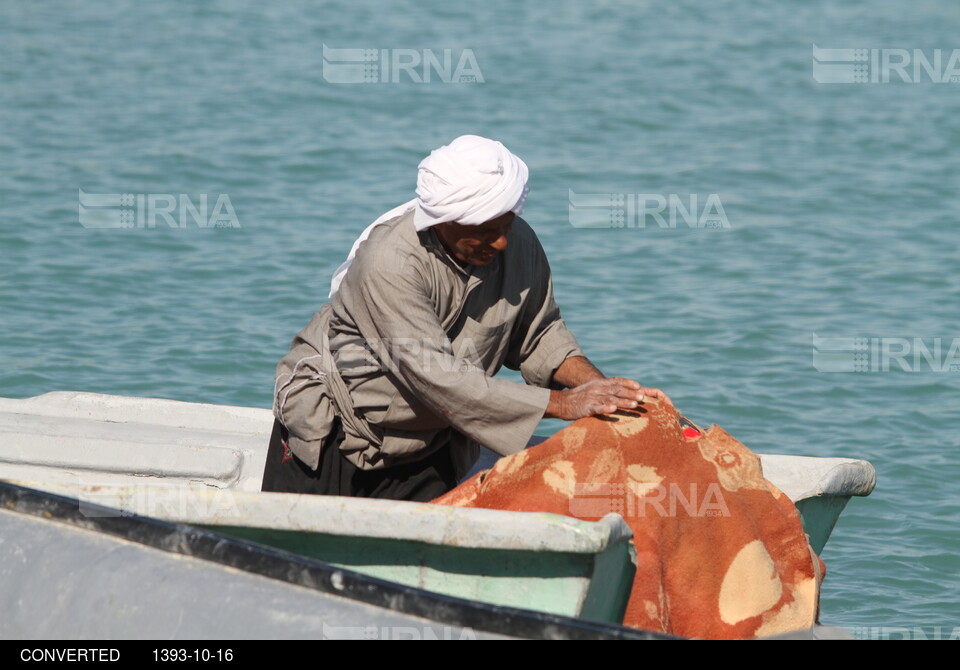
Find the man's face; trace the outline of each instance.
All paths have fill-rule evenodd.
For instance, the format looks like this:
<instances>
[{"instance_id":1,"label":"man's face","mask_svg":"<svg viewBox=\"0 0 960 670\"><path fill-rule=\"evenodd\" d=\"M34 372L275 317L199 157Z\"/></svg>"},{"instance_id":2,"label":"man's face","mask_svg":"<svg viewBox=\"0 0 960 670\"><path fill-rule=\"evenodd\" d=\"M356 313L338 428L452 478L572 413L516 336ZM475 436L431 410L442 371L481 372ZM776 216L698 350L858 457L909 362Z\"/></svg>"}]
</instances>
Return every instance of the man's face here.
<instances>
[{"instance_id":1,"label":"man's face","mask_svg":"<svg viewBox=\"0 0 960 670\"><path fill-rule=\"evenodd\" d=\"M490 264L507 246L507 236L510 232L515 215L512 211L479 225L464 225L453 222L442 223L435 226L438 237L446 249L460 264L481 266Z\"/></svg>"}]
</instances>

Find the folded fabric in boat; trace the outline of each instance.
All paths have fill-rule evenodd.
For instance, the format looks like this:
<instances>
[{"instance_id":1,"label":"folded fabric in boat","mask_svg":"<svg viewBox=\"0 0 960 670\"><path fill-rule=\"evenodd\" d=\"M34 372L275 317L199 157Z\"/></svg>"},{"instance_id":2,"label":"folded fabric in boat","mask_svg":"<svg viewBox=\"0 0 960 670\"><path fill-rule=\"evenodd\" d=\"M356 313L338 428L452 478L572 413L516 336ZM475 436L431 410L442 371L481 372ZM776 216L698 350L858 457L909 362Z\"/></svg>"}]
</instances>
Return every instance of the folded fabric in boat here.
<instances>
[{"instance_id":1,"label":"folded fabric in boat","mask_svg":"<svg viewBox=\"0 0 960 670\"><path fill-rule=\"evenodd\" d=\"M622 515L634 532L638 566L623 624L687 637L711 639L745 639L810 628L817 620L820 583L826 568L810 547L797 510L788 497L763 478L759 457L715 424L705 432L682 423L675 409L649 400L637 410L578 420L540 444L501 460L433 502L438 504L508 510L550 512L593 521L612 511Z\"/></svg>"}]
</instances>

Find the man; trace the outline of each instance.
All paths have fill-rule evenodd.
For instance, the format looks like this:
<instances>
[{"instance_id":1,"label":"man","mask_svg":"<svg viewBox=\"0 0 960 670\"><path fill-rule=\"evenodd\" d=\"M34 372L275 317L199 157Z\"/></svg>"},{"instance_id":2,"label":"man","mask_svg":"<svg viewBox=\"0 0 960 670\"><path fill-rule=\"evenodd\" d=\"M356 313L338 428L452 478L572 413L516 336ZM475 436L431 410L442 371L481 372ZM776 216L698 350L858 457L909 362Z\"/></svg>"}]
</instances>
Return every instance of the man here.
<instances>
[{"instance_id":1,"label":"man","mask_svg":"<svg viewBox=\"0 0 960 670\"><path fill-rule=\"evenodd\" d=\"M478 458L480 443L503 456L523 449L542 417L573 419L635 407L648 395L669 400L662 392L622 378L607 378L589 362L562 320L554 300L549 264L534 232L520 217L528 190L526 165L497 141L465 135L431 153L419 166L417 198L383 215L363 232L332 281L331 300L299 334L277 369L274 412L277 418L266 465L263 490L421 500L430 500L453 488ZM520 370L527 385L493 377L501 365Z\"/></svg>"}]
</instances>

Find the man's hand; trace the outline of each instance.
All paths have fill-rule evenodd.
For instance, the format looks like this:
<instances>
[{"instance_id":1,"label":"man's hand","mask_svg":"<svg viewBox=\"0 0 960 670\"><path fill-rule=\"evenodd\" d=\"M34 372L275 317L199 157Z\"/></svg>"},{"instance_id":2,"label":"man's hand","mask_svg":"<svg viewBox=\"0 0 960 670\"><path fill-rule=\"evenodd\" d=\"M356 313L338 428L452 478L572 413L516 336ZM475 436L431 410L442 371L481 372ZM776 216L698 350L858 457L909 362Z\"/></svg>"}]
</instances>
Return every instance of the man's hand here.
<instances>
[{"instance_id":1,"label":"man's hand","mask_svg":"<svg viewBox=\"0 0 960 670\"><path fill-rule=\"evenodd\" d=\"M616 412L619 409L633 409L646 398L655 398L673 407L673 403L667 395L659 389L644 387L634 381L618 377L608 378L584 356L574 356L566 359L553 375L553 381L571 389L567 391L551 391L551 398L544 416L548 418L561 418L567 420L575 420L586 416Z\"/></svg>"},{"instance_id":2,"label":"man's hand","mask_svg":"<svg viewBox=\"0 0 960 670\"><path fill-rule=\"evenodd\" d=\"M620 409L635 409L645 398L656 398L672 406L672 401L659 389L643 387L637 382L619 377L592 380L566 391L551 391L551 397L545 414L545 418L558 418L572 421L587 416L612 413Z\"/></svg>"}]
</instances>

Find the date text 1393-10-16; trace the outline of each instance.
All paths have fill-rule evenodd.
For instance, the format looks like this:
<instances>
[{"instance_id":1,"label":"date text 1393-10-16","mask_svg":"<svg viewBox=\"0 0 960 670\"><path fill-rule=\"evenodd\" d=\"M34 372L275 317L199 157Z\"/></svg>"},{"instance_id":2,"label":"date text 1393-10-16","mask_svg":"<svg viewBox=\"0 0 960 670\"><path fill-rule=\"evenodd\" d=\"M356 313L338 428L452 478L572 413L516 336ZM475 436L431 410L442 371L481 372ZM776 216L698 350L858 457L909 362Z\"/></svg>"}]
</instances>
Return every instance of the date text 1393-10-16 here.
<instances>
[{"instance_id":1,"label":"date text 1393-10-16","mask_svg":"<svg viewBox=\"0 0 960 670\"><path fill-rule=\"evenodd\" d=\"M218 649L196 648L192 649L184 648L173 648L169 649L153 649L154 660L158 662L163 662L167 661L176 662L194 661L203 662L209 662L222 661L231 662L233 659L233 649Z\"/></svg>"}]
</instances>

